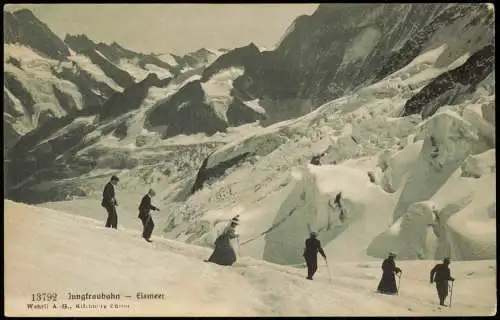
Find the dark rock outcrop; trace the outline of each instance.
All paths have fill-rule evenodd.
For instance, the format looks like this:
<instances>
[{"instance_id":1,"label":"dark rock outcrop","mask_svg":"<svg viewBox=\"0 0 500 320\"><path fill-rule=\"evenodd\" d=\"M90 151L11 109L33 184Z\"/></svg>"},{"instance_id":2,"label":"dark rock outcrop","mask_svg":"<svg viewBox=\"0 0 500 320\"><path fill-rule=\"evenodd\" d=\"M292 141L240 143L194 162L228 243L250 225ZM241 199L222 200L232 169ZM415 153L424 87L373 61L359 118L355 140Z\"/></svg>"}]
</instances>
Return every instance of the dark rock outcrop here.
<instances>
[{"instance_id":1,"label":"dark rock outcrop","mask_svg":"<svg viewBox=\"0 0 500 320\"><path fill-rule=\"evenodd\" d=\"M240 66L245 67L245 74L234 81L234 88L246 99L261 98L261 105L265 108L269 124L299 116L311 111L323 103L380 80L408 64L426 49L435 48L441 44L435 42L442 32L460 32L464 39L457 38L457 43L449 44L438 63L443 67L475 48L480 48L493 38L494 19L485 5L469 4L380 4L321 4L312 16L299 16L288 29L277 48L273 51L259 52L255 46L251 45L233 50L221 56L209 67L204 71L201 81L205 81L221 69Z\"/></svg>"},{"instance_id":2,"label":"dark rock outcrop","mask_svg":"<svg viewBox=\"0 0 500 320\"><path fill-rule=\"evenodd\" d=\"M488 45L472 55L464 64L450 71L444 73L437 77L414 96L406 102L402 116L407 116L413 114L422 114L423 117L426 118L434 114L440 106L444 105L447 99L439 99L457 87L457 85L468 86L469 90L473 91L476 85L484 79L493 71L495 56L493 45Z\"/></svg>"},{"instance_id":3,"label":"dark rock outcrop","mask_svg":"<svg viewBox=\"0 0 500 320\"><path fill-rule=\"evenodd\" d=\"M9 72L4 72L4 79L6 88L19 100L30 118L33 114L33 107L36 103L32 95L14 75Z\"/></svg>"},{"instance_id":4,"label":"dark rock outcrop","mask_svg":"<svg viewBox=\"0 0 500 320\"><path fill-rule=\"evenodd\" d=\"M192 194L201 189L204 183L212 179L216 179L220 177L225 174L226 170L244 161L252 153L246 152L235 157L227 160L223 162L219 163L215 167L207 168L208 161L210 157L210 155L204 160L200 169L199 170L192 188L191 193Z\"/></svg>"},{"instance_id":5,"label":"dark rock outcrop","mask_svg":"<svg viewBox=\"0 0 500 320\"><path fill-rule=\"evenodd\" d=\"M163 86L167 85L170 79L164 80L159 80L156 74L149 74L144 80L127 88L121 93L116 93L108 100L105 103L99 112L101 121L116 117L120 115L139 108L146 97L147 97L149 88L153 86Z\"/></svg>"},{"instance_id":6,"label":"dark rock outcrop","mask_svg":"<svg viewBox=\"0 0 500 320\"><path fill-rule=\"evenodd\" d=\"M93 63L100 67L107 76L112 79L120 86L123 88L127 88L131 86L135 83L134 78L130 74L123 70L118 67L96 51L97 50L89 50L82 53L87 56L88 56Z\"/></svg>"},{"instance_id":7,"label":"dark rock outcrop","mask_svg":"<svg viewBox=\"0 0 500 320\"><path fill-rule=\"evenodd\" d=\"M69 113L70 113L74 112L78 110L77 104L73 97L72 96L67 94L63 91L59 89L56 85L53 84L52 87L54 93L59 103L59 105Z\"/></svg>"},{"instance_id":8,"label":"dark rock outcrop","mask_svg":"<svg viewBox=\"0 0 500 320\"><path fill-rule=\"evenodd\" d=\"M96 81L91 74L85 70L80 68L76 64L72 64L76 70L64 68L57 71L53 70L54 74L62 79L72 82L77 86L82 96L83 104L84 108L91 106L100 106L116 92L113 88L109 87L106 83Z\"/></svg>"},{"instance_id":9,"label":"dark rock outcrop","mask_svg":"<svg viewBox=\"0 0 500 320\"><path fill-rule=\"evenodd\" d=\"M159 130L163 132L164 139L170 137L180 134L187 134L206 133L210 135L218 132L225 132L228 126L228 124L218 116L210 105L206 104L204 100L205 94L199 81L193 81L182 88L173 96L164 103L156 106L147 117L148 127L154 131L159 131L154 127L167 128Z\"/></svg>"},{"instance_id":10,"label":"dark rock outcrop","mask_svg":"<svg viewBox=\"0 0 500 320\"><path fill-rule=\"evenodd\" d=\"M246 105L239 98L235 98L228 108L226 115L229 123L232 126L237 126L257 121L266 119L265 115L257 112Z\"/></svg>"}]
</instances>

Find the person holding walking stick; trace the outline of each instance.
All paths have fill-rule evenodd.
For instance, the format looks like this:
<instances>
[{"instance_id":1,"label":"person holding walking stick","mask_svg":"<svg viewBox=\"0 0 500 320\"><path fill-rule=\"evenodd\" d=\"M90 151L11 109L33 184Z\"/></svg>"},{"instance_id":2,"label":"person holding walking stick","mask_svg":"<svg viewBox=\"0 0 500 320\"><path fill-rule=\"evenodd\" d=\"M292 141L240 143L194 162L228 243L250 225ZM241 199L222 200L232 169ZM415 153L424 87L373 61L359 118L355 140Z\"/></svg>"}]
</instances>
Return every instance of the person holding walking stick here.
<instances>
[{"instance_id":1,"label":"person holding walking stick","mask_svg":"<svg viewBox=\"0 0 500 320\"><path fill-rule=\"evenodd\" d=\"M399 289L396 285L395 274L401 274L402 270L396 266L395 261L396 253L390 251L388 258L385 259L382 264L382 268L383 272L382 277L377 288L377 292L385 294L398 294Z\"/></svg>"},{"instance_id":2,"label":"person holding walking stick","mask_svg":"<svg viewBox=\"0 0 500 320\"><path fill-rule=\"evenodd\" d=\"M215 246L214 250L212 254L205 262L210 262L215 263L220 265L231 266L236 262L237 258L236 250L233 243L232 244L232 239L239 238L239 236L236 232L235 228L239 223L239 214L230 220L229 224L217 238L215 242ZM238 249L239 247L239 241L238 243ZM239 256L239 249L238 254Z\"/></svg>"},{"instance_id":3,"label":"person holding walking stick","mask_svg":"<svg viewBox=\"0 0 500 320\"><path fill-rule=\"evenodd\" d=\"M436 287L439 300L441 306L445 306L444 302L448 294L449 286L448 281L452 280L452 284L455 279L451 277L451 273L449 268L450 262L450 258L445 257L442 264L438 264L434 266L430 273L430 281L431 285L434 281L436 283ZM451 296L450 298L450 306L451 304Z\"/></svg>"}]
</instances>

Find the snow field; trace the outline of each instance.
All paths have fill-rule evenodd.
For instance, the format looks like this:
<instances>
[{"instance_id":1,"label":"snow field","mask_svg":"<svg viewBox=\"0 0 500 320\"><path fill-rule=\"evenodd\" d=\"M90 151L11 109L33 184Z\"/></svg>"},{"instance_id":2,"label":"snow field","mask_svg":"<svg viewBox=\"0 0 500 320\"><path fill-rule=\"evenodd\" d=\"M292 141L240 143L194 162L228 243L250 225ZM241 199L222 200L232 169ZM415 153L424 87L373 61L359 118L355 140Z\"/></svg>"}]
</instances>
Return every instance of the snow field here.
<instances>
[{"instance_id":1,"label":"snow field","mask_svg":"<svg viewBox=\"0 0 500 320\"><path fill-rule=\"evenodd\" d=\"M133 231L124 229L114 230L103 228L100 222L91 219L16 203L5 200L5 306L7 315L72 316L84 315L197 316L237 316L380 315L414 316L423 315L491 315L496 308L494 278L496 274L496 263L492 260L469 262L452 262L451 269L456 280L452 308L438 308L435 288L428 283L428 271L437 261L411 261L397 262L404 272L399 296L387 296L374 293L380 274L380 262L329 262L329 270L321 260L315 281L306 280L304 269L276 265L246 257L242 258L231 268L202 262L210 253L209 249L155 237L152 245L145 242ZM40 292L57 292L62 300L69 293L110 292L133 296L129 299L121 298L120 303L129 305L128 309L72 309L68 311L27 311L26 306L35 287ZM165 293L165 300L135 300L136 292ZM101 304L100 300L86 300L85 304ZM70 306L82 302L65 300Z\"/></svg>"}]
</instances>

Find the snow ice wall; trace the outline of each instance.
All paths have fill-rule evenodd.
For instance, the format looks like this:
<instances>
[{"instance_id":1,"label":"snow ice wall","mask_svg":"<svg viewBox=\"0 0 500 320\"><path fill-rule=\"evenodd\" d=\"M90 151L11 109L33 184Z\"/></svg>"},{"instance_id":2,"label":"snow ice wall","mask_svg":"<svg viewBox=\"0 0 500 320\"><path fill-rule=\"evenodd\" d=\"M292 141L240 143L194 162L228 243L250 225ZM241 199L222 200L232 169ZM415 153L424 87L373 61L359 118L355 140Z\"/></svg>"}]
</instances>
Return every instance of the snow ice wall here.
<instances>
[{"instance_id":1,"label":"snow ice wall","mask_svg":"<svg viewBox=\"0 0 500 320\"><path fill-rule=\"evenodd\" d=\"M272 230L264 235L265 243L262 256L264 260L281 264L295 264L304 262L302 257L305 240L310 231L316 231L329 259L336 260L338 255L345 259L354 260L367 257L363 249L357 250L353 248L366 248L373 237L389 226L392 203L392 196L384 192L379 186L372 184L364 171L344 165L337 165L315 166L309 165L300 171L293 172L293 185L279 208L272 225ZM335 196L342 191L342 202L346 215L345 220L340 220L340 209L334 205Z\"/></svg>"}]
</instances>

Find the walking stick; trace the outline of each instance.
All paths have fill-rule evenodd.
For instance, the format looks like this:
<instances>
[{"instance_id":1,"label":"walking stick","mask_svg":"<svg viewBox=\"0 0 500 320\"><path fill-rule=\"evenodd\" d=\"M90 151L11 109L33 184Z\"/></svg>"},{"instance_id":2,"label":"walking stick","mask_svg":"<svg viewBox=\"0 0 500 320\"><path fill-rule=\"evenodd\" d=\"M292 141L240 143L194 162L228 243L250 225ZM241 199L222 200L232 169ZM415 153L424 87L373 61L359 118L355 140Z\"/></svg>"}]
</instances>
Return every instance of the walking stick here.
<instances>
[{"instance_id":1,"label":"walking stick","mask_svg":"<svg viewBox=\"0 0 500 320\"><path fill-rule=\"evenodd\" d=\"M450 292L450 302L449 307L451 307L452 303L452 301L453 287L454 281L452 281L451 284L451 286L449 286Z\"/></svg>"},{"instance_id":2,"label":"walking stick","mask_svg":"<svg viewBox=\"0 0 500 320\"><path fill-rule=\"evenodd\" d=\"M398 276L398 284L397 291L397 295L399 295L400 286L401 276L402 273L400 272Z\"/></svg>"},{"instance_id":3,"label":"walking stick","mask_svg":"<svg viewBox=\"0 0 500 320\"><path fill-rule=\"evenodd\" d=\"M330 283L333 284L332 281L331 275L328 263L328 262L325 258L326 266L326 267L328 271L328 275Z\"/></svg>"}]
</instances>

